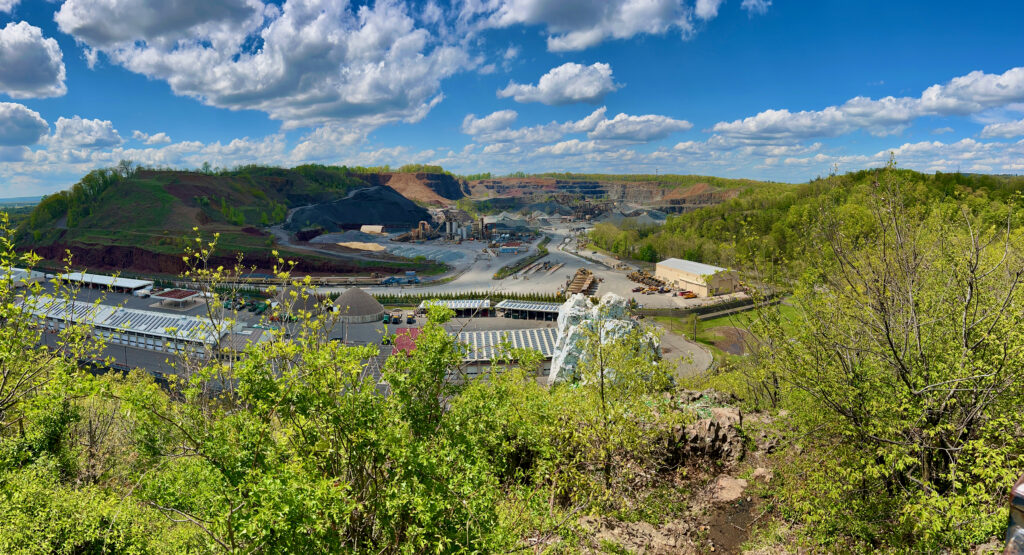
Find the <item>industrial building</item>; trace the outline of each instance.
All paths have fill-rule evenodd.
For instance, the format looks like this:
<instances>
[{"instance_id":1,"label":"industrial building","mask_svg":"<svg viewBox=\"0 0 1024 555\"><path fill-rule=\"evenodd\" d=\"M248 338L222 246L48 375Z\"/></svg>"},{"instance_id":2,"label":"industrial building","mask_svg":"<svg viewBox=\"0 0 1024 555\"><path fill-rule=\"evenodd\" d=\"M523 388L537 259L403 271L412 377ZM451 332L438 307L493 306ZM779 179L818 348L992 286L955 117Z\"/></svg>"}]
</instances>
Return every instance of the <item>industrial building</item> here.
<instances>
[{"instance_id":1,"label":"industrial building","mask_svg":"<svg viewBox=\"0 0 1024 555\"><path fill-rule=\"evenodd\" d=\"M202 292L192 290L178 289L172 289L152 294L153 298L158 300L159 304L164 305L169 305L177 308L181 308L193 303L196 303L205 298Z\"/></svg>"},{"instance_id":2,"label":"industrial building","mask_svg":"<svg viewBox=\"0 0 1024 555\"><path fill-rule=\"evenodd\" d=\"M62 280L77 284L83 287L109 289L112 291L131 294L137 291L153 287L154 282L149 280L143 280L88 273L76 272L63 274L59 276Z\"/></svg>"},{"instance_id":3,"label":"industrial building","mask_svg":"<svg viewBox=\"0 0 1024 555\"><path fill-rule=\"evenodd\" d=\"M499 317L503 316L509 318L531 320L541 320L552 321L557 319L559 309L562 305L557 303L511 300L505 299L494 306Z\"/></svg>"},{"instance_id":4,"label":"industrial building","mask_svg":"<svg viewBox=\"0 0 1024 555\"><path fill-rule=\"evenodd\" d=\"M374 322L380 321L384 314L384 308L379 302L361 288L353 287L343 292L334 302L334 310L339 316L339 321L352 324Z\"/></svg>"},{"instance_id":5,"label":"industrial building","mask_svg":"<svg viewBox=\"0 0 1024 555\"><path fill-rule=\"evenodd\" d=\"M425 312L427 304L434 304L446 307L452 310L456 313L456 317L485 317L490 316L490 309L491 305L490 300L482 300L472 299L470 300L448 300L426 301L421 302L418 308L419 313Z\"/></svg>"},{"instance_id":6,"label":"industrial building","mask_svg":"<svg viewBox=\"0 0 1024 555\"><path fill-rule=\"evenodd\" d=\"M45 329L59 331L74 325L93 325L93 333L105 339L108 344L125 346L161 352L198 356L217 346L220 340L229 330L223 323L216 325L205 319L191 316L177 315L55 298L49 295L25 298L21 304L30 311Z\"/></svg>"},{"instance_id":7,"label":"industrial building","mask_svg":"<svg viewBox=\"0 0 1024 555\"><path fill-rule=\"evenodd\" d=\"M708 297L731 293L739 289L739 282L736 273L725 268L681 259L669 258L656 264L655 277L673 287L689 290L701 297Z\"/></svg>"},{"instance_id":8,"label":"industrial building","mask_svg":"<svg viewBox=\"0 0 1024 555\"><path fill-rule=\"evenodd\" d=\"M482 221L490 234L501 234L505 233L510 234L523 233L529 231L531 226L527 220L517 215L506 212L493 216L485 216Z\"/></svg>"},{"instance_id":9,"label":"industrial building","mask_svg":"<svg viewBox=\"0 0 1024 555\"><path fill-rule=\"evenodd\" d=\"M13 287L16 288L24 287L32 283L40 282L44 280L45 276L42 272L35 271L18 268L10 268L10 277Z\"/></svg>"},{"instance_id":10,"label":"industrial building","mask_svg":"<svg viewBox=\"0 0 1024 555\"><path fill-rule=\"evenodd\" d=\"M487 372L496 356L500 354L499 346L504 345L510 348L521 349L532 349L540 352L544 360L541 375L547 375L557 340L557 330L553 328L532 328L528 329L462 332L458 334L458 341L468 347L464 360L466 373L471 376Z\"/></svg>"}]
</instances>

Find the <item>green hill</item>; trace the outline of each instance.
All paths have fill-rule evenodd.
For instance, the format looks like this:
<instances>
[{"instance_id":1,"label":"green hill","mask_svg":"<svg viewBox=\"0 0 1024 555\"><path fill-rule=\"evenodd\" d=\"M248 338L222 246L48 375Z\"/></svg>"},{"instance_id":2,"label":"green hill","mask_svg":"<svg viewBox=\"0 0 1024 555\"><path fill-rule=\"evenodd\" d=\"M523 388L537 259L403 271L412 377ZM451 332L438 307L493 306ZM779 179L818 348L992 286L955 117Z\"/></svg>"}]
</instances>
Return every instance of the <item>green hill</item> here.
<instances>
[{"instance_id":1,"label":"green hill","mask_svg":"<svg viewBox=\"0 0 1024 555\"><path fill-rule=\"evenodd\" d=\"M77 262L92 267L108 267L165 273L177 273L183 247L195 237L195 227L206 237L219 232L221 251L227 256L241 251L248 262L265 269L273 264L274 238L261 228L283 222L290 208L337 199L354 189L378 184L381 175L357 172L343 167L308 165L288 169L252 166L217 173L121 168L94 170L68 190L44 197L18 228L15 240L19 249L33 250L49 260L61 260L65 249L72 251ZM423 264L376 264L355 259L350 261L295 253L283 248L285 256L299 261L300 270L344 273L409 268L432 269Z\"/></svg>"}]
</instances>

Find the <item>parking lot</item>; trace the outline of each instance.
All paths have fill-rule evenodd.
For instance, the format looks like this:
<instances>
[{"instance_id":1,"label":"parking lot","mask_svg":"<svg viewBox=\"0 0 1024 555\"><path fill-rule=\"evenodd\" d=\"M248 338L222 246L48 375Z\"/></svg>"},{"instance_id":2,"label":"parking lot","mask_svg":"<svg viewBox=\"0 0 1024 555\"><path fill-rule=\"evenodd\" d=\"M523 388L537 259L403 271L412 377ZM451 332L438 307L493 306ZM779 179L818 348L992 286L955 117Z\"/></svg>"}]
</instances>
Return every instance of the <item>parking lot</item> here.
<instances>
[{"instance_id":1,"label":"parking lot","mask_svg":"<svg viewBox=\"0 0 1024 555\"><path fill-rule=\"evenodd\" d=\"M638 302L641 306L651 308L689 308L725 302L741 297L745 292L711 298L684 298L666 293L648 294L633 291L639 284L628 279L627 274L637 268L628 264L622 269L612 268L623 263L604 255L587 250L580 252L574 250L575 240L569 223L546 228L542 231L552 239L547 247L550 253L542 260L558 267L553 271L538 271L525 275L521 272L500 280L493 279L494 274L500 267L535 253L536 240L529 253L503 256L483 255L467 265L460 266L450 281L443 283L427 282L421 285L385 286L364 287L370 294L445 294L475 292L505 292L554 294L565 286L578 269L585 268L593 273L599 280L596 294L600 296L610 292ZM427 242L428 248L441 248L445 243ZM325 288L325 291L342 292L345 287ZM597 260L604 263L596 263L591 260ZM475 242L476 248L482 243Z\"/></svg>"}]
</instances>

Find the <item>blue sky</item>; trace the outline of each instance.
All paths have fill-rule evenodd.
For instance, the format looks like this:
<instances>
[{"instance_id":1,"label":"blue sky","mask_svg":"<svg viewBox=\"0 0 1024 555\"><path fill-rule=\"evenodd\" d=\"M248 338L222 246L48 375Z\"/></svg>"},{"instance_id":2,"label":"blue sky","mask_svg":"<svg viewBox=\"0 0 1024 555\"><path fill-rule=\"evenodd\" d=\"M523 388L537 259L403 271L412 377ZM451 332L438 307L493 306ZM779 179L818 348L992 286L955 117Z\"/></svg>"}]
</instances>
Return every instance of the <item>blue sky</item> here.
<instances>
[{"instance_id":1,"label":"blue sky","mask_svg":"<svg viewBox=\"0 0 1024 555\"><path fill-rule=\"evenodd\" d=\"M426 0L350 3L334 0L64 0L0 0L0 197L39 195L68 187L88 170L130 159L149 166L191 168L207 163L227 167L250 163L289 166L307 162L358 165L433 163L456 172L569 171L624 173L689 173L798 182L826 173L834 164L844 171L879 165L893 152L899 165L925 171L1024 172L1024 5L1013 3L737 0Z\"/></svg>"}]
</instances>

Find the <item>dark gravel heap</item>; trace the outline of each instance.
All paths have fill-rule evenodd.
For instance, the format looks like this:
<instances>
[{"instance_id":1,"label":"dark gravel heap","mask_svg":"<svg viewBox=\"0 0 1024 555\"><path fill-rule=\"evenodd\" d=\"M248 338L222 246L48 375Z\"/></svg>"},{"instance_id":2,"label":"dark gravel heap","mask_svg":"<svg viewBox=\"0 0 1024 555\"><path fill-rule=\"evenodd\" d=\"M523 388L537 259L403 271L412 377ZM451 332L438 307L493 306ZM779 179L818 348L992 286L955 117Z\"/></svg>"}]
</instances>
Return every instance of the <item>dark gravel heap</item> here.
<instances>
[{"instance_id":1,"label":"dark gravel heap","mask_svg":"<svg viewBox=\"0 0 1024 555\"><path fill-rule=\"evenodd\" d=\"M409 229L416 227L419 221L430 221L429 212L387 186L375 186L353 190L346 197L329 202L301 208L295 211L285 227L293 231L314 227L321 227L329 232L351 229L357 229L362 225L383 225L388 228Z\"/></svg>"}]
</instances>

